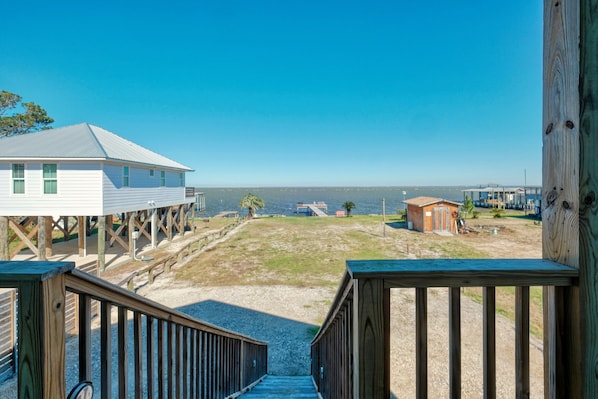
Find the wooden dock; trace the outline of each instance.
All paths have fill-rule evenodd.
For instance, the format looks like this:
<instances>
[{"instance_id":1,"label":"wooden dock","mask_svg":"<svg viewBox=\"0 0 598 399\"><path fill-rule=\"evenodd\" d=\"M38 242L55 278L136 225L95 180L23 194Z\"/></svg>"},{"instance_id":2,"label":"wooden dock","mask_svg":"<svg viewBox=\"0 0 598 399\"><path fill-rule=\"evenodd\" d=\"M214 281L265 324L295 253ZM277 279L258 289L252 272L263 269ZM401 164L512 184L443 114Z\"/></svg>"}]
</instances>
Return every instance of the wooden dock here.
<instances>
[{"instance_id":1,"label":"wooden dock","mask_svg":"<svg viewBox=\"0 0 598 399\"><path fill-rule=\"evenodd\" d=\"M297 214L303 213L309 216L315 216L324 217L328 216L327 211L328 211L328 207L326 203L319 201L321 202L315 202L307 204L302 202L297 202Z\"/></svg>"},{"instance_id":2,"label":"wooden dock","mask_svg":"<svg viewBox=\"0 0 598 399\"><path fill-rule=\"evenodd\" d=\"M240 399L318 399L318 395L316 392L311 376L268 376L262 382L258 384L250 391L240 396Z\"/></svg>"}]
</instances>

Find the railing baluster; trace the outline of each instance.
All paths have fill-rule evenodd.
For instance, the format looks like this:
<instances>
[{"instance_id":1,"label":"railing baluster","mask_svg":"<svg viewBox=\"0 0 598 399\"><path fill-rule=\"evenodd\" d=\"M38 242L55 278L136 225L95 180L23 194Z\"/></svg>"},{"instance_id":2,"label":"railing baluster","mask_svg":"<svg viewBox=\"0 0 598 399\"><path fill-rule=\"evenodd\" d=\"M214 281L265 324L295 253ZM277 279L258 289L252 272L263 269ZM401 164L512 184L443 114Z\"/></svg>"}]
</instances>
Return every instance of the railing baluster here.
<instances>
[{"instance_id":1,"label":"railing baluster","mask_svg":"<svg viewBox=\"0 0 598 399\"><path fill-rule=\"evenodd\" d=\"M451 287L449 290L449 321L450 325L449 334L449 339L450 343L449 348L450 378L450 398L455 399L460 399L461 395L461 320L460 291L460 287Z\"/></svg>"},{"instance_id":2,"label":"railing baluster","mask_svg":"<svg viewBox=\"0 0 598 399\"><path fill-rule=\"evenodd\" d=\"M133 339L134 345L134 379L135 395L135 399L141 399L143 394L143 372L142 349L143 342L142 337L143 337L142 330L142 321L141 319L142 315L138 312L134 312L134 329L133 331L134 335Z\"/></svg>"},{"instance_id":3,"label":"railing baluster","mask_svg":"<svg viewBox=\"0 0 598 399\"><path fill-rule=\"evenodd\" d=\"M183 358L182 354L183 350L183 330L181 325L176 325L175 347L176 377L175 384L176 382L176 388L175 390L176 394L176 398L181 398L182 394L183 370Z\"/></svg>"},{"instance_id":4,"label":"railing baluster","mask_svg":"<svg viewBox=\"0 0 598 399\"><path fill-rule=\"evenodd\" d=\"M155 325L153 317L147 315L146 320L146 348L147 352L146 357L146 364L147 386L147 398L154 398L154 389L155 381L154 377L155 369L154 358L155 348L154 341L155 337L154 328Z\"/></svg>"},{"instance_id":5,"label":"railing baluster","mask_svg":"<svg viewBox=\"0 0 598 399\"><path fill-rule=\"evenodd\" d=\"M196 398L196 375L198 371L197 368L197 339L196 341L197 330L194 329L190 331L190 374L189 381L190 387L189 394L190 398Z\"/></svg>"},{"instance_id":6,"label":"railing baluster","mask_svg":"<svg viewBox=\"0 0 598 399\"><path fill-rule=\"evenodd\" d=\"M79 306L78 322L79 340L79 381L91 381L92 377L91 354L91 297L86 294L81 294L78 296Z\"/></svg>"},{"instance_id":7,"label":"railing baluster","mask_svg":"<svg viewBox=\"0 0 598 399\"><path fill-rule=\"evenodd\" d=\"M128 399L128 337L127 314L127 309L121 306L118 309L118 367L119 371L118 376L119 376L118 395L120 399Z\"/></svg>"},{"instance_id":8,"label":"railing baluster","mask_svg":"<svg viewBox=\"0 0 598 399\"><path fill-rule=\"evenodd\" d=\"M157 326L157 345L158 349L157 353L158 371L158 399L164 399L165 397L164 390L165 392L165 381L164 358L165 347L164 334L164 327L165 323L162 319L158 319Z\"/></svg>"},{"instance_id":9,"label":"railing baluster","mask_svg":"<svg viewBox=\"0 0 598 399\"><path fill-rule=\"evenodd\" d=\"M426 399L428 392L428 377L427 354L427 288L416 288L416 397L419 399Z\"/></svg>"},{"instance_id":10,"label":"railing baluster","mask_svg":"<svg viewBox=\"0 0 598 399\"><path fill-rule=\"evenodd\" d=\"M167 389L168 391L168 399L175 399L175 390L174 392L176 382L175 381L175 351L174 346L175 342L173 329L176 327L173 323L167 322L167 351L168 373Z\"/></svg>"},{"instance_id":11,"label":"railing baluster","mask_svg":"<svg viewBox=\"0 0 598 399\"><path fill-rule=\"evenodd\" d=\"M188 386L189 378L188 374L190 369L188 365L189 357L189 346L188 342L189 338L189 331L187 327L183 327L183 347L182 349L183 353L183 357L182 361L183 361L182 375L183 391L182 389L183 398L188 398L188 391L189 393Z\"/></svg>"},{"instance_id":12,"label":"railing baluster","mask_svg":"<svg viewBox=\"0 0 598 399\"><path fill-rule=\"evenodd\" d=\"M483 290L483 341L484 348L483 353L484 358L483 363L484 368L483 373L484 395L484 399L496 399L496 318L495 301L496 291L495 287L485 287Z\"/></svg>"},{"instance_id":13,"label":"railing baluster","mask_svg":"<svg viewBox=\"0 0 598 399\"><path fill-rule=\"evenodd\" d=\"M516 287L516 321L515 325L516 333L516 399L529 399L530 391L529 356L529 286L523 287Z\"/></svg>"},{"instance_id":14,"label":"railing baluster","mask_svg":"<svg viewBox=\"0 0 598 399\"><path fill-rule=\"evenodd\" d=\"M110 302L103 301L101 304L101 339L100 352L101 374L101 399L112 399L112 335L111 316L112 306Z\"/></svg>"}]
</instances>

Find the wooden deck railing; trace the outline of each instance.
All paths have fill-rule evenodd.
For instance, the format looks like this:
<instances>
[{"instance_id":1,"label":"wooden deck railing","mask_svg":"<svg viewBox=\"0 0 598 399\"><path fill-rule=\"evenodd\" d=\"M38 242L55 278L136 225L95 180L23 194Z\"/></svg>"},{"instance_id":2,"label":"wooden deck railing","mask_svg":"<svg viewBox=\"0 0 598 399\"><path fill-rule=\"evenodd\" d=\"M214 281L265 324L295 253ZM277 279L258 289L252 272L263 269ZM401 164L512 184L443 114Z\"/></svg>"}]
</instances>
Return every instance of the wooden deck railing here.
<instances>
[{"instance_id":1,"label":"wooden deck railing","mask_svg":"<svg viewBox=\"0 0 598 399\"><path fill-rule=\"evenodd\" d=\"M202 322L75 269L73 262L0 262L0 287L16 287L19 293L18 310L18 384L19 398L64 398L75 383L67 381L66 368L77 371L74 381L92 381L97 398L198 398L225 398L243 391L267 373L267 345L263 342ZM78 296L78 355L74 365L66 364L67 335L65 331L65 308L66 292L71 292ZM95 319L92 314L92 301L99 301L100 314Z\"/></svg>"},{"instance_id":2,"label":"wooden deck railing","mask_svg":"<svg viewBox=\"0 0 598 399\"><path fill-rule=\"evenodd\" d=\"M347 261L347 270L328 315L312 343L312 377L323 399L357 398L362 399L388 399L390 394L390 288L416 288L416 327L416 364L415 377L417 398L427 398L428 390L427 345L427 289L431 287L448 287L449 353L450 398L461 398L461 346L460 287L483 287L483 327L484 346L483 377L485 398L496 398L495 307L495 286L516 286L515 354L516 358L516 398L529 398L529 286L552 287L556 290L577 284L578 270L546 260L521 259L454 260L409 260ZM549 369L556 373L563 372L571 365L549 364Z\"/></svg>"}]
</instances>

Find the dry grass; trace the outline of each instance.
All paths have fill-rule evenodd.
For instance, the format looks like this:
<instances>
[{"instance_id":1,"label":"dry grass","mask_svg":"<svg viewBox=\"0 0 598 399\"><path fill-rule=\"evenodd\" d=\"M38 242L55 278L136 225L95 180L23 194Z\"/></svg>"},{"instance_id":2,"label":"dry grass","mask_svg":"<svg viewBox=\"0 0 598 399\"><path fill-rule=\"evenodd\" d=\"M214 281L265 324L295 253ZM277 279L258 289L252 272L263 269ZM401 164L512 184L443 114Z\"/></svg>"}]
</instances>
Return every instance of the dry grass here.
<instances>
[{"instance_id":1,"label":"dry grass","mask_svg":"<svg viewBox=\"0 0 598 399\"><path fill-rule=\"evenodd\" d=\"M177 272L176 278L205 286L238 285L269 285L282 284L298 286L338 285L348 259L384 259L541 257L541 228L527 220L509 219L481 219L468 221L479 233L448 237L409 231L394 219L388 218L385 227L380 216L356 216L347 218L294 217L254 219L222 242L188 263ZM492 234L493 228L497 228L498 234Z\"/></svg>"}]
</instances>

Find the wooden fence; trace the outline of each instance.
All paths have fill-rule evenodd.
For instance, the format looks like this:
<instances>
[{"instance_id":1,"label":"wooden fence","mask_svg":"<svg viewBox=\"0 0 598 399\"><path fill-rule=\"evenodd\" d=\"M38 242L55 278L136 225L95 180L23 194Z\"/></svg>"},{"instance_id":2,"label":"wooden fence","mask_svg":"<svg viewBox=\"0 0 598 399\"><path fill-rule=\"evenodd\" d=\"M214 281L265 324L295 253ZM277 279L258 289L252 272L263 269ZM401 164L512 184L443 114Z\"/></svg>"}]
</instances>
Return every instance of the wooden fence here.
<instances>
[{"instance_id":1,"label":"wooden fence","mask_svg":"<svg viewBox=\"0 0 598 399\"><path fill-rule=\"evenodd\" d=\"M90 381L94 385L96 398L174 398L199 397L221 399L238 395L267 374L267 343L211 325L137 295L94 276L75 269L73 262L0 262L0 287L18 287L19 295L18 336L18 381L19 397L38 398L65 398L68 390L80 381ZM68 352L67 343L65 302L67 291L78 297L78 338ZM92 322L91 308L94 301L100 306L100 319ZM78 353L73 365L64 353Z\"/></svg>"}]
</instances>

